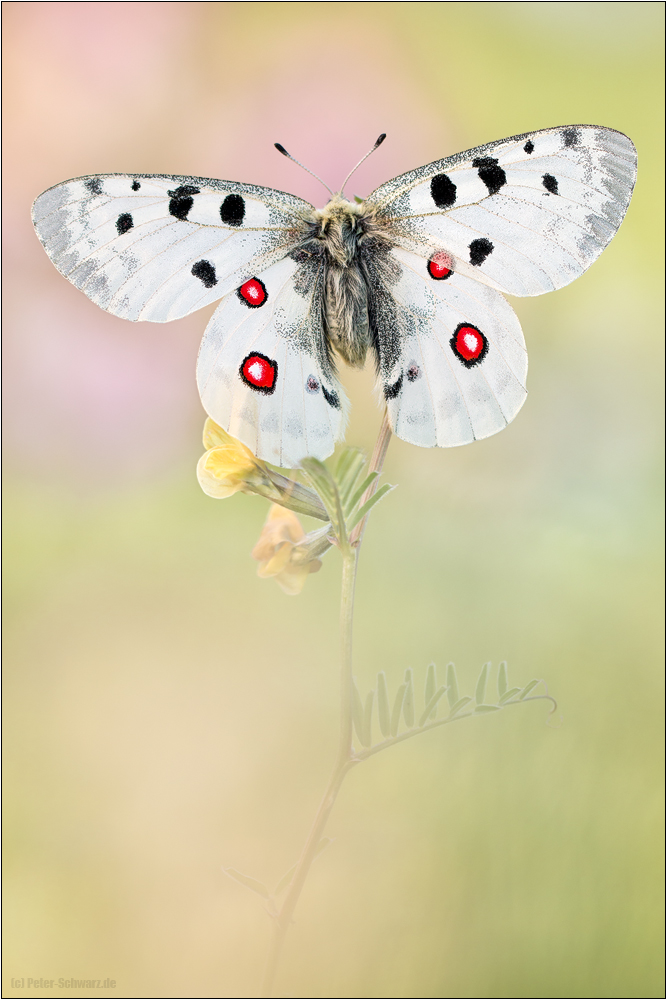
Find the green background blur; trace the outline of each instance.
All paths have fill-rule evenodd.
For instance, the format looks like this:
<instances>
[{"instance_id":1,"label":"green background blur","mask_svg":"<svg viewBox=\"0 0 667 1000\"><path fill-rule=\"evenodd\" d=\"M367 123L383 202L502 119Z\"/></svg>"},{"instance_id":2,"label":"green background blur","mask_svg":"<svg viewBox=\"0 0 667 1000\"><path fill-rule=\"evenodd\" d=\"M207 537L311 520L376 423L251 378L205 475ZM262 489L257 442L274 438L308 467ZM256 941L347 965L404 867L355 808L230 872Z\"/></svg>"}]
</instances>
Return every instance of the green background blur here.
<instances>
[{"instance_id":1,"label":"green background blur","mask_svg":"<svg viewBox=\"0 0 667 1000\"><path fill-rule=\"evenodd\" d=\"M348 776L327 831L336 841L316 862L297 910L281 969L277 995L296 997L661 997L662 982L660 394L662 241L662 3L5 3L5 677L6 737L5 996L92 996L91 991L12 989L11 978L115 978L117 997L256 997L271 929L261 901L221 873L227 864L273 885L296 859L333 763L337 734L337 606L340 566L335 552L295 599L257 577L249 555L267 511L259 497L211 501L194 477L204 416L194 386L195 357L210 309L169 325L131 325L103 313L55 272L31 231L29 205L44 188L75 175L114 171L179 173L231 178L285 189L322 204L322 188L272 148L278 140L334 187L382 130L389 138L357 174L351 189L361 196L400 171L506 135L557 125L595 123L628 133L640 153L638 185L620 234L586 276L554 295L512 301L524 327L531 360L528 402L506 432L466 448L431 452L392 441L385 476L399 487L377 510L366 536L359 578L355 673L363 691L383 668L393 689L411 665L422 683L427 662L456 662L462 692L470 694L482 662L508 660L511 684L543 676L559 702L560 728L549 727L543 701L439 730L378 756ZM369 372L343 375L354 406L347 441L371 448L380 421Z\"/></svg>"}]
</instances>

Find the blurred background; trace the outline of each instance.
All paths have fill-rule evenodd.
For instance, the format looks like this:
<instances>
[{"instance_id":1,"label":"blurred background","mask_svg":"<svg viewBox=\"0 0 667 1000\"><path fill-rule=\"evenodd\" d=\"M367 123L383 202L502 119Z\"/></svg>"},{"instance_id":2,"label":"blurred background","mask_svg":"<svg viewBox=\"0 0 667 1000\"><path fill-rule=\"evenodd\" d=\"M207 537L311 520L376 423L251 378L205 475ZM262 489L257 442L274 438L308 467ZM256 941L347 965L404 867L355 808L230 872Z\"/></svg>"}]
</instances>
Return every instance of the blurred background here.
<instances>
[{"instance_id":1,"label":"blurred background","mask_svg":"<svg viewBox=\"0 0 667 1000\"><path fill-rule=\"evenodd\" d=\"M222 875L224 864L273 885L297 858L330 771L336 748L339 559L333 552L297 599L256 577L250 554L267 512L256 496L214 501L201 493L194 474L204 417L193 379L197 349L211 308L169 325L129 324L102 312L54 270L31 229L30 204L43 189L73 176L108 171L179 173L267 184L323 204L323 188L272 148L278 140L334 188L382 130L389 138L356 174L352 190L361 196L399 172L493 139L554 125L595 123L628 133L639 150L639 180L626 220L611 246L583 278L554 295L515 301L530 353L529 400L506 432L461 450L423 450L392 441L385 478L399 487L378 509L367 532L359 576L355 673L363 693L383 668L394 690L410 665L421 684L429 661L457 664L462 692L470 695L482 663L508 660L511 685L542 676L559 702L560 728L550 726L543 701L447 727L378 755L347 778L327 831L335 841L315 863L290 933L278 983L279 997L659 997L662 986L661 557L662 3L4 3L4 13L5 435L5 996L91 996L90 990L28 989L28 978L115 978L118 997L257 997L271 928L260 899ZM354 406L347 441L371 449L380 421L371 371L342 374Z\"/></svg>"}]
</instances>

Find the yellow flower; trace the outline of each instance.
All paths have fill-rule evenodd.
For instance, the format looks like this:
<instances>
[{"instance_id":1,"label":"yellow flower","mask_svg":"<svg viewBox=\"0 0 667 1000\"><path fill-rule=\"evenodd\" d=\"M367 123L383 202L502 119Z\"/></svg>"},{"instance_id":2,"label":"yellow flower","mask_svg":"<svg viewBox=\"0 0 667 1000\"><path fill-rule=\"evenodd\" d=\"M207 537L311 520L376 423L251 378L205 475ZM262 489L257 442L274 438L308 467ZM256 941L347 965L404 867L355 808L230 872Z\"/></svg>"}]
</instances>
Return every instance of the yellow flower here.
<instances>
[{"instance_id":1,"label":"yellow flower","mask_svg":"<svg viewBox=\"0 0 667 1000\"><path fill-rule=\"evenodd\" d=\"M197 475L200 484L205 493L214 498L226 498L239 491L254 492L252 487L267 482L266 468L245 445L218 426L211 418L207 418L204 429L203 442L207 450L198 462Z\"/></svg>"},{"instance_id":2,"label":"yellow flower","mask_svg":"<svg viewBox=\"0 0 667 1000\"><path fill-rule=\"evenodd\" d=\"M208 417L204 426L203 443L207 450L198 462L197 475L200 485L206 494L216 499L227 498L237 492L254 493L303 514L327 521L328 515L321 500L315 491L292 479L287 478L256 457L243 443L229 434Z\"/></svg>"},{"instance_id":3,"label":"yellow flower","mask_svg":"<svg viewBox=\"0 0 667 1000\"><path fill-rule=\"evenodd\" d=\"M308 546L298 545L307 537L296 515L286 508L273 504L270 509L259 539L251 554L253 558L260 562L258 569L258 576L265 578L273 577L286 594L297 595L302 589L308 575L319 570L321 566L321 559L313 558ZM330 543L324 541L324 547L320 543L319 549L330 547Z\"/></svg>"}]
</instances>

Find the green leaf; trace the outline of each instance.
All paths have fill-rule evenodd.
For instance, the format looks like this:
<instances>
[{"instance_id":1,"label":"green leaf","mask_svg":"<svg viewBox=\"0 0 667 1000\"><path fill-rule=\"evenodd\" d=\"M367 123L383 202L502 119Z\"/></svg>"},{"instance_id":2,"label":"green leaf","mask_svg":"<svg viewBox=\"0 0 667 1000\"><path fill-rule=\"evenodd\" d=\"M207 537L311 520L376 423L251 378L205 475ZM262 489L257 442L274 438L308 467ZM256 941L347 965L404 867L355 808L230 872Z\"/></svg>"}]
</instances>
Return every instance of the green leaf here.
<instances>
[{"instance_id":1,"label":"green leaf","mask_svg":"<svg viewBox=\"0 0 667 1000\"><path fill-rule=\"evenodd\" d=\"M500 706L494 705L479 704L474 709L475 713L486 713L498 711L500 710Z\"/></svg>"},{"instance_id":2,"label":"green leaf","mask_svg":"<svg viewBox=\"0 0 667 1000\"><path fill-rule=\"evenodd\" d=\"M389 484L384 484L375 494L366 501L353 516L348 528L350 532L385 495L397 487Z\"/></svg>"},{"instance_id":3,"label":"green leaf","mask_svg":"<svg viewBox=\"0 0 667 1000\"><path fill-rule=\"evenodd\" d=\"M472 697L466 696L457 701L451 708L448 718L451 718L455 715L465 706L472 701Z\"/></svg>"},{"instance_id":4,"label":"green leaf","mask_svg":"<svg viewBox=\"0 0 667 1000\"><path fill-rule=\"evenodd\" d=\"M394 737L397 735L400 721L400 716L404 698L407 687L407 684L403 683L399 687L395 697L391 718L391 736Z\"/></svg>"},{"instance_id":5,"label":"green leaf","mask_svg":"<svg viewBox=\"0 0 667 1000\"><path fill-rule=\"evenodd\" d=\"M362 742L364 746L369 747L371 743L372 712L374 697L374 692L372 689L367 696L364 708L363 729L363 737Z\"/></svg>"},{"instance_id":6,"label":"green leaf","mask_svg":"<svg viewBox=\"0 0 667 1000\"><path fill-rule=\"evenodd\" d=\"M347 541L343 516L338 490L334 479L327 467L317 459L310 456L302 460L302 469L309 479L322 500L330 519L334 533L343 544Z\"/></svg>"},{"instance_id":7,"label":"green leaf","mask_svg":"<svg viewBox=\"0 0 667 1000\"><path fill-rule=\"evenodd\" d=\"M391 736L391 724L386 676L383 670L377 675L378 714L380 729L382 734L385 738Z\"/></svg>"},{"instance_id":8,"label":"green leaf","mask_svg":"<svg viewBox=\"0 0 667 1000\"><path fill-rule=\"evenodd\" d=\"M485 692L489 668L491 664L486 662L482 668L476 687L475 694L475 700L478 705L483 703Z\"/></svg>"},{"instance_id":9,"label":"green leaf","mask_svg":"<svg viewBox=\"0 0 667 1000\"><path fill-rule=\"evenodd\" d=\"M347 516L354 509L367 489L374 480L378 478L379 474L378 472L371 472L364 480L354 493L347 503L345 508Z\"/></svg>"},{"instance_id":10,"label":"green leaf","mask_svg":"<svg viewBox=\"0 0 667 1000\"><path fill-rule=\"evenodd\" d=\"M426 707L436 690L436 669L434 663L430 663L427 668L424 697L424 704Z\"/></svg>"},{"instance_id":11,"label":"green leaf","mask_svg":"<svg viewBox=\"0 0 667 1000\"><path fill-rule=\"evenodd\" d=\"M538 679L532 679L524 688L520 693L519 700L523 700L541 681Z\"/></svg>"},{"instance_id":12,"label":"green leaf","mask_svg":"<svg viewBox=\"0 0 667 1000\"><path fill-rule=\"evenodd\" d=\"M365 463L365 459L363 454L358 448L350 448L345 450L351 453L342 474L337 472L336 478L340 495L342 508L345 510L360 474L363 470Z\"/></svg>"},{"instance_id":13,"label":"green leaf","mask_svg":"<svg viewBox=\"0 0 667 1000\"><path fill-rule=\"evenodd\" d=\"M355 452L357 449L350 447L343 447L339 455L335 466L334 475L337 482L343 481Z\"/></svg>"},{"instance_id":14,"label":"green leaf","mask_svg":"<svg viewBox=\"0 0 667 1000\"><path fill-rule=\"evenodd\" d=\"M353 725L359 740L363 745L364 733L364 712L362 702L356 684L353 679L352 683L353 713Z\"/></svg>"},{"instance_id":15,"label":"green leaf","mask_svg":"<svg viewBox=\"0 0 667 1000\"><path fill-rule=\"evenodd\" d=\"M447 697L450 709L459 702L459 696L456 672L454 664L450 662L447 666Z\"/></svg>"},{"instance_id":16,"label":"green leaf","mask_svg":"<svg viewBox=\"0 0 667 1000\"><path fill-rule=\"evenodd\" d=\"M520 692L520 688L515 687L505 692L499 700L499 705L504 705L513 698Z\"/></svg>"},{"instance_id":17,"label":"green leaf","mask_svg":"<svg viewBox=\"0 0 667 1000\"><path fill-rule=\"evenodd\" d=\"M426 704L424 711L419 720L419 727L422 727L430 717L434 719L436 712L436 708L439 701L445 693L446 687L442 686L433 694L431 698Z\"/></svg>"},{"instance_id":18,"label":"green leaf","mask_svg":"<svg viewBox=\"0 0 667 1000\"><path fill-rule=\"evenodd\" d=\"M269 900L270 896L269 891L265 885L257 880L243 874L232 868L223 868L225 874L264 898Z\"/></svg>"},{"instance_id":19,"label":"green leaf","mask_svg":"<svg viewBox=\"0 0 667 1000\"><path fill-rule=\"evenodd\" d=\"M405 673L405 679L406 689L403 701L403 717L408 728L414 727L414 689L413 684L412 669L408 668Z\"/></svg>"},{"instance_id":20,"label":"green leaf","mask_svg":"<svg viewBox=\"0 0 667 1000\"><path fill-rule=\"evenodd\" d=\"M501 699L507 690L507 663L504 661L499 664L497 685L499 698Z\"/></svg>"}]
</instances>

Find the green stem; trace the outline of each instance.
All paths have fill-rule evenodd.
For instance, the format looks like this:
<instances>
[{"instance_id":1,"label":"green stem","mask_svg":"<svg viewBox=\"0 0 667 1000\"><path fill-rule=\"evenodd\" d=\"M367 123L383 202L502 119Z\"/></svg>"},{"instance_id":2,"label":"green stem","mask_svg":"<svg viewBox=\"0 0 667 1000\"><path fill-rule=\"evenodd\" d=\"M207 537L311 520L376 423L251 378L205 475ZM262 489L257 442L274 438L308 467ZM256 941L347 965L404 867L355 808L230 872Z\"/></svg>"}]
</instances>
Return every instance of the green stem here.
<instances>
[{"instance_id":1,"label":"green stem","mask_svg":"<svg viewBox=\"0 0 667 1000\"><path fill-rule=\"evenodd\" d=\"M321 802L281 909L275 917L271 950L267 966L262 996L270 998L273 994L273 985L283 945L296 906L317 851L325 827L346 773L355 764L352 745L352 632L355 585L359 549L346 546L343 555L340 624L342 645L341 652L341 703L339 749L336 763L327 788Z\"/></svg>"},{"instance_id":2,"label":"green stem","mask_svg":"<svg viewBox=\"0 0 667 1000\"><path fill-rule=\"evenodd\" d=\"M328 786L322 799L282 906L274 918L272 945L267 965L262 996L268 998L273 997L273 986L282 950L294 911L316 854L327 822L346 774L359 761L353 751L352 740L353 719L352 714L352 641L355 586L361 540L365 519L356 528L350 540L344 540L341 546L343 561L340 616L341 651L340 704L340 732L337 758ZM391 434L386 413L371 461L370 471L381 471ZM363 501L374 493L377 484L373 483Z\"/></svg>"}]
</instances>

